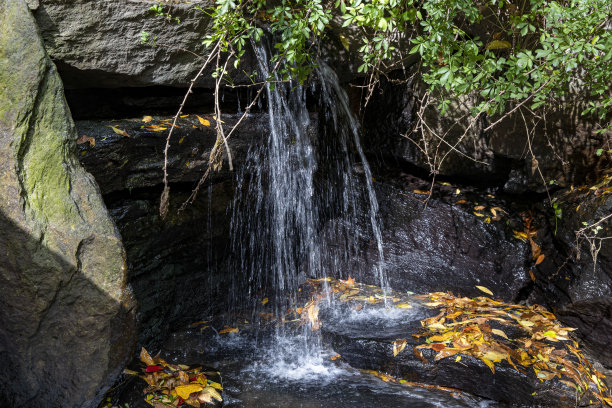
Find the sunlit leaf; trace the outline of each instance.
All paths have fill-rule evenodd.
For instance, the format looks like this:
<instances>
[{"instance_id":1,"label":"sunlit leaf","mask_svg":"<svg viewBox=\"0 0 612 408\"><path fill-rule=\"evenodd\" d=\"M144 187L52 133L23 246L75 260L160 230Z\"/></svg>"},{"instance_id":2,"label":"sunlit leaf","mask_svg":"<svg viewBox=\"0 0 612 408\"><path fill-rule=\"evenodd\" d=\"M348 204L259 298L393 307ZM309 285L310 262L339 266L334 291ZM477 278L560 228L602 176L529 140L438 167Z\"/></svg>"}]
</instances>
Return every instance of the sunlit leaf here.
<instances>
[{"instance_id":1,"label":"sunlit leaf","mask_svg":"<svg viewBox=\"0 0 612 408\"><path fill-rule=\"evenodd\" d=\"M130 137L130 135L124 130L117 128L119 127L113 126L107 126L109 127L117 134L126 137Z\"/></svg>"},{"instance_id":2,"label":"sunlit leaf","mask_svg":"<svg viewBox=\"0 0 612 408\"><path fill-rule=\"evenodd\" d=\"M492 329L491 332L506 339L508 339L508 337L505 332L501 331L503 330L496 329Z\"/></svg>"},{"instance_id":3,"label":"sunlit leaf","mask_svg":"<svg viewBox=\"0 0 612 408\"><path fill-rule=\"evenodd\" d=\"M493 296L493 292L487 288L483 286L478 286L477 284L476 288L483 292L488 294L492 296Z\"/></svg>"},{"instance_id":4,"label":"sunlit leaf","mask_svg":"<svg viewBox=\"0 0 612 408\"><path fill-rule=\"evenodd\" d=\"M147 123L153 120L153 117L147 115L142 118L142 122Z\"/></svg>"},{"instance_id":5,"label":"sunlit leaf","mask_svg":"<svg viewBox=\"0 0 612 408\"><path fill-rule=\"evenodd\" d=\"M226 328L219 331L219 334L232 333L238 333L239 331L239 329L237 328Z\"/></svg>"},{"instance_id":6,"label":"sunlit leaf","mask_svg":"<svg viewBox=\"0 0 612 408\"><path fill-rule=\"evenodd\" d=\"M201 125L209 127L210 126L210 122L208 120L201 117L197 115L196 116Z\"/></svg>"},{"instance_id":7,"label":"sunlit leaf","mask_svg":"<svg viewBox=\"0 0 612 408\"><path fill-rule=\"evenodd\" d=\"M207 393L211 395L212 397L218 401L222 401L222 398L215 388L208 386L210 387L205 387L202 391Z\"/></svg>"},{"instance_id":8,"label":"sunlit leaf","mask_svg":"<svg viewBox=\"0 0 612 408\"><path fill-rule=\"evenodd\" d=\"M180 385L175 388L176 394L185 400L189 398L190 394L201 391L205 388L200 385L196 384L187 384L185 385Z\"/></svg>"},{"instance_id":9,"label":"sunlit leaf","mask_svg":"<svg viewBox=\"0 0 612 408\"><path fill-rule=\"evenodd\" d=\"M414 189L413 192L416 194L425 195L429 195L430 193L429 191L425 190Z\"/></svg>"},{"instance_id":10,"label":"sunlit leaf","mask_svg":"<svg viewBox=\"0 0 612 408\"><path fill-rule=\"evenodd\" d=\"M140 355L140 359L145 365L150 366L155 365L155 363L153 359L143 346L141 349Z\"/></svg>"},{"instance_id":11,"label":"sunlit leaf","mask_svg":"<svg viewBox=\"0 0 612 408\"><path fill-rule=\"evenodd\" d=\"M162 126L156 125L150 125L145 127L146 130L155 132L167 130L167 128Z\"/></svg>"},{"instance_id":12,"label":"sunlit leaf","mask_svg":"<svg viewBox=\"0 0 612 408\"><path fill-rule=\"evenodd\" d=\"M545 255L543 254L541 254L537 259L535 263L535 265L540 265L538 264L542 263L545 258Z\"/></svg>"},{"instance_id":13,"label":"sunlit leaf","mask_svg":"<svg viewBox=\"0 0 612 408\"><path fill-rule=\"evenodd\" d=\"M394 307L399 308L407 309L412 308L412 305L405 303L402 303L394 305Z\"/></svg>"},{"instance_id":14,"label":"sunlit leaf","mask_svg":"<svg viewBox=\"0 0 612 408\"><path fill-rule=\"evenodd\" d=\"M393 353L394 357L398 355L400 352L404 350L407 344L407 340L405 339L398 339L393 342Z\"/></svg>"}]
</instances>

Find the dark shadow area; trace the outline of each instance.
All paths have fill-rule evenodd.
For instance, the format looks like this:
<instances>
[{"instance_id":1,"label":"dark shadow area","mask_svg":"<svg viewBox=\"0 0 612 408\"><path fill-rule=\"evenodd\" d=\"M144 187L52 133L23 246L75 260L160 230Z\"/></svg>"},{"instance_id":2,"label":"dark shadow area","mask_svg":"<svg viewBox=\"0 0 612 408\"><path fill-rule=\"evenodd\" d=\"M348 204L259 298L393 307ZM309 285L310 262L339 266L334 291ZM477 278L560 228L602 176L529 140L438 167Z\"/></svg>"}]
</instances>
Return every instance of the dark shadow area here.
<instances>
[{"instance_id":1,"label":"dark shadow area","mask_svg":"<svg viewBox=\"0 0 612 408\"><path fill-rule=\"evenodd\" d=\"M32 236L0 212L0 252L3 257L0 267L0 396L0 407L95 407L133 351L131 311L105 293L80 272L82 260L86 251L95 250L93 235L82 242L76 250L77 266L68 261L65 256L45 247L44 236Z\"/></svg>"}]
</instances>

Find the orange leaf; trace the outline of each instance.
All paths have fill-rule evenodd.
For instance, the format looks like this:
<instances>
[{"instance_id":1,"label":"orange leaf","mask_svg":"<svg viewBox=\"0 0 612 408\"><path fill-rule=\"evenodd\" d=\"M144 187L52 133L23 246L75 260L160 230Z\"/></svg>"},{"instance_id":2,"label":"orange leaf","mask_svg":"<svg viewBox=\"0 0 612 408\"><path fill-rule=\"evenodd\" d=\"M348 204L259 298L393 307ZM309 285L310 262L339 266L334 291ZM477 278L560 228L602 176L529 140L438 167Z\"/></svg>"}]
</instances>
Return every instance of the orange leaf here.
<instances>
[{"instance_id":1,"label":"orange leaf","mask_svg":"<svg viewBox=\"0 0 612 408\"><path fill-rule=\"evenodd\" d=\"M545 256L546 255L542 254L537 258L535 265L539 265L545 258Z\"/></svg>"},{"instance_id":2,"label":"orange leaf","mask_svg":"<svg viewBox=\"0 0 612 408\"><path fill-rule=\"evenodd\" d=\"M446 345L442 343L434 343L436 344L432 344L431 348L435 351L440 351L446 348Z\"/></svg>"},{"instance_id":3,"label":"orange leaf","mask_svg":"<svg viewBox=\"0 0 612 408\"><path fill-rule=\"evenodd\" d=\"M232 333L238 333L239 331L239 329L237 328L226 328L219 331L219 334Z\"/></svg>"}]
</instances>

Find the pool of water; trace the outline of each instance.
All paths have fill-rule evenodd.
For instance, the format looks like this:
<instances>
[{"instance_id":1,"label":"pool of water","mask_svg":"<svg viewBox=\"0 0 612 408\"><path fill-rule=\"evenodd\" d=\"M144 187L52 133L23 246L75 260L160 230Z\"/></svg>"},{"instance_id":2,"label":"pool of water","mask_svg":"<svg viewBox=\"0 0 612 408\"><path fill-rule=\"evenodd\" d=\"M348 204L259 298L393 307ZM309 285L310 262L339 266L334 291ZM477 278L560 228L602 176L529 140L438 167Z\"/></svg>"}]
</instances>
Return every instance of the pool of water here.
<instances>
[{"instance_id":1,"label":"pool of water","mask_svg":"<svg viewBox=\"0 0 612 408\"><path fill-rule=\"evenodd\" d=\"M335 352L323 344L317 332L311 332L303 328L281 329L270 326L263 330L252 330L246 325L237 333L219 334L220 328L213 325L202 330L198 328L177 332L171 335L161 350L162 357L172 362L206 366L221 372L224 388L223 392L224 406L249 408L262 407L294 408L327 407L333 408L378 407L492 407L497 405L466 394L386 382L371 374L351 367L340 359L334 359ZM376 332L384 328L371 325L377 322L386 322L390 327L399 326L407 320L414 320L415 310L367 308L359 311L333 311L331 320L344 323L349 330L368 326ZM146 385L140 380L134 379L121 398L121 404L128 402L132 408L149 406L142 400L141 390Z\"/></svg>"}]
</instances>

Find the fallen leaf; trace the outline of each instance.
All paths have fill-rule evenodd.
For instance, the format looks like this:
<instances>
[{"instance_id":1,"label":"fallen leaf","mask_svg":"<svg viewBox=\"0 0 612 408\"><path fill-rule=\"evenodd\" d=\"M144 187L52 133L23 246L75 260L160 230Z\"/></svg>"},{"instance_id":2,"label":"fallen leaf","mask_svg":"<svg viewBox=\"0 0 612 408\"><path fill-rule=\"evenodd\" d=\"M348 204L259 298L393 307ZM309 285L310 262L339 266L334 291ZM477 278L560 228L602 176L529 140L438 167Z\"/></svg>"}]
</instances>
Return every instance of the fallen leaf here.
<instances>
[{"instance_id":1,"label":"fallen leaf","mask_svg":"<svg viewBox=\"0 0 612 408\"><path fill-rule=\"evenodd\" d=\"M464 199L460 200L459 200L454 203L456 204L462 204L466 203L466 200L462 200Z\"/></svg>"},{"instance_id":2,"label":"fallen leaf","mask_svg":"<svg viewBox=\"0 0 612 408\"><path fill-rule=\"evenodd\" d=\"M446 348L446 345L442 343L434 343L436 344L432 344L431 347L434 351L440 351Z\"/></svg>"},{"instance_id":3,"label":"fallen leaf","mask_svg":"<svg viewBox=\"0 0 612 408\"><path fill-rule=\"evenodd\" d=\"M219 334L232 333L238 333L239 331L239 329L237 328L226 328L219 331Z\"/></svg>"},{"instance_id":4,"label":"fallen leaf","mask_svg":"<svg viewBox=\"0 0 612 408\"><path fill-rule=\"evenodd\" d=\"M407 344L407 340L405 339L398 339L393 342L393 353L394 357L398 355L400 352L404 350Z\"/></svg>"},{"instance_id":5,"label":"fallen leaf","mask_svg":"<svg viewBox=\"0 0 612 408\"><path fill-rule=\"evenodd\" d=\"M482 361L489 367L493 374L495 373L494 363L491 361L483 357L480 357L481 362Z\"/></svg>"},{"instance_id":6,"label":"fallen leaf","mask_svg":"<svg viewBox=\"0 0 612 408\"><path fill-rule=\"evenodd\" d=\"M460 194L461 191L458 187L455 192L456 195Z\"/></svg>"},{"instance_id":7,"label":"fallen leaf","mask_svg":"<svg viewBox=\"0 0 612 408\"><path fill-rule=\"evenodd\" d=\"M416 194L425 195L429 195L430 193L429 191L416 189L412 191Z\"/></svg>"},{"instance_id":8,"label":"fallen leaf","mask_svg":"<svg viewBox=\"0 0 612 408\"><path fill-rule=\"evenodd\" d=\"M479 211L480 211L486 208L484 205L478 205L480 206L476 206L475 205L474 210Z\"/></svg>"},{"instance_id":9,"label":"fallen leaf","mask_svg":"<svg viewBox=\"0 0 612 408\"><path fill-rule=\"evenodd\" d=\"M540 265L538 264L542 263L545 258L545 256L546 255L542 254L537 258L535 265Z\"/></svg>"},{"instance_id":10,"label":"fallen leaf","mask_svg":"<svg viewBox=\"0 0 612 408\"><path fill-rule=\"evenodd\" d=\"M222 398L220 394L212 387L205 387L202 391L207 393L211 395L212 397L218 401L222 401Z\"/></svg>"},{"instance_id":11,"label":"fallen leaf","mask_svg":"<svg viewBox=\"0 0 612 408\"><path fill-rule=\"evenodd\" d=\"M496 329L492 329L491 332L506 339L508 339L508 336L502 330Z\"/></svg>"},{"instance_id":12,"label":"fallen leaf","mask_svg":"<svg viewBox=\"0 0 612 408\"><path fill-rule=\"evenodd\" d=\"M156 125L150 125L144 128L146 129L146 130L155 132L162 131L166 130L167 128L162 126Z\"/></svg>"},{"instance_id":13,"label":"fallen leaf","mask_svg":"<svg viewBox=\"0 0 612 408\"><path fill-rule=\"evenodd\" d=\"M223 388L221 384L213 381L208 381L208 386L212 387L218 390L222 390Z\"/></svg>"},{"instance_id":14,"label":"fallen leaf","mask_svg":"<svg viewBox=\"0 0 612 408\"><path fill-rule=\"evenodd\" d=\"M476 212L473 212L473 214L479 217L484 217L484 214Z\"/></svg>"},{"instance_id":15,"label":"fallen leaf","mask_svg":"<svg viewBox=\"0 0 612 408\"><path fill-rule=\"evenodd\" d=\"M337 354L329 358L333 361L339 359L337 358L341 358L341 355L339 354Z\"/></svg>"},{"instance_id":16,"label":"fallen leaf","mask_svg":"<svg viewBox=\"0 0 612 408\"><path fill-rule=\"evenodd\" d=\"M185 385L180 385L175 387L175 392L176 390L177 395L186 400L189 399L190 394L201 391L204 389L201 385L195 384L187 384Z\"/></svg>"},{"instance_id":17,"label":"fallen leaf","mask_svg":"<svg viewBox=\"0 0 612 408\"><path fill-rule=\"evenodd\" d=\"M147 123L153 120L153 117L151 116L145 116L142 118L142 122Z\"/></svg>"},{"instance_id":18,"label":"fallen leaf","mask_svg":"<svg viewBox=\"0 0 612 408\"><path fill-rule=\"evenodd\" d=\"M265 298L261 301L261 305L266 305L268 303L269 299L267 297Z\"/></svg>"},{"instance_id":19,"label":"fallen leaf","mask_svg":"<svg viewBox=\"0 0 612 408\"><path fill-rule=\"evenodd\" d=\"M141 349L140 355L140 359L145 365L150 366L155 365L155 363L153 359L143 346Z\"/></svg>"},{"instance_id":20,"label":"fallen leaf","mask_svg":"<svg viewBox=\"0 0 612 408\"><path fill-rule=\"evenodd\" d=\"M210 126L210 122L207 120L197 115L196 116L201 125L206 126Z\"/></svg>"},{"instance_id":21,"label":"fallen leaf","mask_svg":"<svg viewBox=\"0 0 612 408\"><path fill-rule=\"evenodd\" d=\"M402 303L394 305L394 307L398 308L409 309L407 308L412 308L412 305L405 303Z\"/></svg>"},{"instance_id":22,"label":"fallen leaf","mask_svg":"<svg viewBox=\"0 0 612 408\"><path fill-rule=\"evenodd\" d=\"M147 366L145 370L146 373L151 373L161 371L163 368L161 366L153 365L149 365L151 366Z\"/></svg>"},{"instance_id":23,"label":"fallen leaf","mask_svg":"<svg viewBox=\"0 0 612 408\"><path fill-rule=\"evenodd\" d=\"M488 294L492 296L494 296L493 292L487 288L483 286L478 286L477 284L476 288L483 292Z\"/></svg>"},{"instance_id":24,"label":"fallen leaf","mask_svg":"<svg viewBox=\"0 0 612 408\"><path fill-rule=\"evenodd\" d=\"M529 274L532 281L535 282L536 280L536 278L534 274L531 270L529 270Z\"/></svg>"},{"instance_id":25,"label":"fallen leaf","mask_svg":"<svg viewBox=\"0 0 612 408\"><path fill-rule=\"evenodd\" d=\"M88 136L84 134L77 140L77 144L81 145L79 144L89 143L91 147L94 147L96 143L94 138Z\"/></svg>"},{"instance_id":26,"label":"fallen leaf","mask_svg":"<svg viewBox=\"0 0 612 408\"><path fill-rule=\"evenodd\" d=\"M129 139L130 135L124 130L120 129L116 126L107 126L110 127L116 134L126 137L128 137Z\"/></svg>"}]
</instances>

